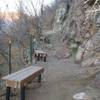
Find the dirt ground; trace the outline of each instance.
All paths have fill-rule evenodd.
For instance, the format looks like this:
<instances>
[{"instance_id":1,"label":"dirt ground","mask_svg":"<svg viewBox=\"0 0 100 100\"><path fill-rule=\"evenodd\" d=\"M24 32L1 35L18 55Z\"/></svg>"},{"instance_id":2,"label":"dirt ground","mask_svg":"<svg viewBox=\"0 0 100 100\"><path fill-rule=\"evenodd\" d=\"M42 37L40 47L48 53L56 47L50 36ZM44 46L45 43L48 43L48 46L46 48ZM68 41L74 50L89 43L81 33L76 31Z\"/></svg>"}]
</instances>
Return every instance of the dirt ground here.
<instances>
[{"instance_id":1,"label":"dirt ground","mask_svg":"<svg viewBox=\"0 0 100 100\"><path fill-rule=\"evenodd\" d=\"M41 84L36 84L38 83L33 84L31 90L29 87L27 90L26 96L27 100L73 100L73 95L79 92L84 92L88 94L89 96L93 97L94 100L100 100L100 95L99 97L100 90L99 85L100 82L97 82L98 84L96 84L96 79L97 80L99 81L97 77L97 79L92 78L90 79L79 79L75 76L77 76L77 72L80 68L80 65L74 63L74 59L75 58L71 57L67 59L57 59L54 55L55 49L62 46L62 44L60 40L61 36L59 33L52 34L51 41L52 46L53 44L53 48L48 50L47 52L48 54L47 62L46 63L42 62L38 62L37 65L43 66L45 69L45 71L42 77L42 79L43 79Z\"/></svg>"},{"instance_id":2,"label":"dirt ground","mask_svg":"<svg viewBox=\"0 0 100 100\"><path fill-rule=\"evenodd\" d=\"M100 95L99 97L100 89L100 88L96 87L95 87L94 83L95 85L94 79L84 79L80 80L75 77L77 74L77 70L81 69L79 65L74 63L73 57L71 57L68 59L57 59L54 55L54 48L53 48L49 50L47 50L48 56L47 61L46 63L41 61L36 64L33 63L33 65L37 65L42 66L46 69L45 70L42 76L42 83L40 84L35 81L26 88L26 100L73 100L73 95L79 92L84 92L95 98L94 100L100 100ZM55 48L60 45L57 40L54 36L52 42L55 43L54 46ZM15 97L15 96L10 100L19 100L19 94ZM0 100L5 100L4 97ZM54 41L55 40L57 41Z\"/></svg>"},{"instance_id":3,"label":"dirt ground","mask_svg":"<svg viewBox=\"0 0 100 100\"><path fill-rule=\"evenodd\" d=\"M84 80L79 80L75 78L75 75L77 75L77 70L78 70L80 66L75 64L74 63L72 59L72 58L66 60L62 59L64 60L59 60L54 57L50 56L48 58L48 62L46 63L40 62L36 65L39 65L44 66L45 70L44 75L43 73L42 79L43 79L41 84L34 83L31 87L33 88L28 88L26 94L27 94L26 96L27 100L73 100L73 95L79 92L84 92L95 98L98 98L93 100L100 100L100 98L99 94L100 90L92 86L92 85L94 81L93 79L87 79L89 80L83 79Z\"/></svg>"}]
</instances>

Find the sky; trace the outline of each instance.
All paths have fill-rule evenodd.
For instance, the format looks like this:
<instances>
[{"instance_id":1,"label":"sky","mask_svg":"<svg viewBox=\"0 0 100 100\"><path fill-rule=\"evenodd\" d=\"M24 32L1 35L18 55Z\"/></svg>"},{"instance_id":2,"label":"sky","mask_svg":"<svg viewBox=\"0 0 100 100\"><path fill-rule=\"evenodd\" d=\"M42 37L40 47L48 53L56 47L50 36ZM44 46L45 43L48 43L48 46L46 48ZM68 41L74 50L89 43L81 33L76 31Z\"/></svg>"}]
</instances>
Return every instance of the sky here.
<instances>
[{"instance_id":1,"label":"sky","mask_svg":"<svg viewBox=\"0 0 100 100\"><path fill-rule=\"evenodd\" d=\"M15 6L18 5L20 0L0 0L0 10L3 11L17 11L15 10L19 7ZM24 1L23 3L25 6L26 7L29 9L33 8L31 6L31 1L33 2L33 4L38 11L39 11L40 7L40 4L42 1L43 0L21 0ZM44 5L51 5L52 4L54 0L44 0Z\"/></svg>"}]
</instances>

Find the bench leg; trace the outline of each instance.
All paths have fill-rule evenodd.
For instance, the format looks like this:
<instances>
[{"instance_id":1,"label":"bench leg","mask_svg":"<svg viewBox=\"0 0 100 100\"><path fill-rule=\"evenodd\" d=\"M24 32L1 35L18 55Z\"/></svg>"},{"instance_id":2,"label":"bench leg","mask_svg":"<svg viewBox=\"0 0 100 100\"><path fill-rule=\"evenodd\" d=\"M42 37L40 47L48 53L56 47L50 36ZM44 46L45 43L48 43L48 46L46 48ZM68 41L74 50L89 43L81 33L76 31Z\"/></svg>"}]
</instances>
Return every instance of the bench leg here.
<instances>
[{"instance_id":1,"label":"bench leg","mask_svg":"<svg viewBox=\"0 0 100 100\"><path fill-rule=\"evenodd\" d=\"M38 82L41 83L41 73L38 77Z\"/></svg>"},{"instance_id":2,"label":"bench leg","mask_svg":"<svg viewBox=\"0 0 100 100\"><path fill-rule=\"evenodd\" d=\"M20 100L25 100L25 86L23 86L22 88L21 86L20 95Z\"/></svg>"},{"instance_id":3,"label":"bench leg","mask_svg":"<svg viewBox=\"0 0 100 100\"><path fill-rule=\"evenodd\" d=\"M37 62L37 57L35 57L35 65Z\"/></svg>"},{"instance_id":4,"label":"bench leg","mask_svg":"<svg viewBox=\"0 0 100 100\"><path fill-rule=\"evenodd\" d=\"M12 88L8 87L6 89L6 100L10 100L10 93L11 89Z\"/></svg>"},{"instance_id":5,"label":"bench leg","mask_svg":"<svg viewBox=\"0 0 100 100\"><path fill-rule=\"evenodd\" d=\"M44 58L44 62L46 62L46 55Z\"/></svg>"},{"instance_id":6,"label":"bench leg","mask_svg":"<svg viewBox=\"0 0 100 100\"><path fill-rule=\"evenodd\" d=\"M36 54L34 55L35 59L35 65L37 62L37 55Z\"/></svg>"},{"instance_id":7,"label":"bench leg","mask_svg":"<svg viewBox=\"0 0 100 100\"><path fill-rule=\"evenodd\" d=\"M38 62L40 59L40 54L38 54L37 59Z\"/></svg>"}]
</instances>

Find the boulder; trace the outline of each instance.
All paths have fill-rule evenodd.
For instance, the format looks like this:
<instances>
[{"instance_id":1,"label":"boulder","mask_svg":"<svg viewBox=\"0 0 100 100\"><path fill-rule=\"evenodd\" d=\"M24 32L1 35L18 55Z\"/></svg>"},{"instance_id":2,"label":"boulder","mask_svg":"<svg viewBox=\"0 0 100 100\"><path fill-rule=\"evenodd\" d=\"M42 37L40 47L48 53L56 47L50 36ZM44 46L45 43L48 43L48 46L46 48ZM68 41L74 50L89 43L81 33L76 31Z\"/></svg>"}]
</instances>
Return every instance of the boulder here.
<instances>
[{"instance_id":1,"label":"boulder","mask_svg":"<svg viewBox=\"0 0 100 100\"><path fill-rule=\"evenodd\" d=\"M68 58L71 54L69 50L69 49L62 47L60 47L56 49L54 55L59 59L64 58Z\"/></svg>"},{"instance_id":2,"label":"boulder","mask_svg":"<svg viewBox=\"0 0 100 100\"><path fill-rule=\"evenodd\" d=\"M85 40L82 45L78 48L78 51L76 55L76 61L83 61L82 66L89 66L93 64L94 62L96 66L96 64L97 64L99 60L98 59L97 60L98 56L95 56L99 54L96 54L100 52L100 29L96 34L92 35L94 36L88 40Z\"/></svg>"},{"instance_id":3,"label":"boulder","mask_svg":"<svg viewBox=\"0 0 100 100\"><path fill-rule=\"evenodd\" d=\"M66 18L67 8L65 3L61 3L58 8L56 12L55 21L54 25L54 29L55 31L58 30L60 31L62 26L62 24L65 18Z\"/></svg>"},{"instance_id":4,"label":"boulder","mask_svg":"<svg viewBox=\"0 0 100 100\"><path fill-rule=\"evenodd\" d=\"M96 54L96 60L95 58L94 65L96 66L100 66L100 53L96 53L95 56Z\"/></svg>"},{"instance_id":5,"label":"boulder","mask_svg":"<svg viewBox=\"0 0 100 100\"><path fill-rule=\"evenodd\" d=\"M47 43L46 48L50 49L54 47L53 46L52 44L48 44Z\"/></svg>"},{"instance_id":6,"label":"boulder","mask_svg":"<svg viewBox=\"0 0 100 100\"><path fill-rule=\"evenodd\" d=\"M75 61L78 62L80 62L82 59L83 54L84 50L85 49L80 46L78 49L76 56L76 57Z\"/></svg>"},{"instance_id":7,"label":"boulder","mask_svg":"<svg viewBox=\"0 0 100 100\"><path fill-rule=\"evenodd\" d=\"M82 67L87 67L94 66L95 60L97 58L88 58L90 59L86 59L86 60L82 62Z\"/></svg>"},{"instance_id":8,"label":"boulder","mask_svg":"<svg viewBox=\"0 0 100 100\"><path fill-rule=\"evenodd\" d=\"M100 64L100 59L97 58L94 62L94 64L95 66L99 66Z\"/></svg>"},{"instance_id":9,"label":"boulder","mask_svg":"<svg viewBox=\"0 0 100 100\"><path fill-rule=\"evenodd\" d=\"M96 75L100 73L100 67L98 66L99 67L95 66L97 67L88 67L79 69L77 73L78 73L77 78L80 79L94 78L96 77Z\"/></svg>"},{"instance_id":10,"label":"boulder","mask_svg":"<svg viewBox=\"0 0 100 100\"><path fill-rule=\"evenodd\" d=\"M96 25L100 27L100 12L97 12L95 17L95 21Z\"/></svg>"},{"instance_id":11,"label":"boulder","mask_svg":"<svg viewBox=\"0 0 100 100\"><path fill-rule=\"evenodd\" d=\"M75 94L73 97L74 100L93 100L93 98L85 93L84 92L80 92L80 93Z\"/></svg>"}]
</instances>

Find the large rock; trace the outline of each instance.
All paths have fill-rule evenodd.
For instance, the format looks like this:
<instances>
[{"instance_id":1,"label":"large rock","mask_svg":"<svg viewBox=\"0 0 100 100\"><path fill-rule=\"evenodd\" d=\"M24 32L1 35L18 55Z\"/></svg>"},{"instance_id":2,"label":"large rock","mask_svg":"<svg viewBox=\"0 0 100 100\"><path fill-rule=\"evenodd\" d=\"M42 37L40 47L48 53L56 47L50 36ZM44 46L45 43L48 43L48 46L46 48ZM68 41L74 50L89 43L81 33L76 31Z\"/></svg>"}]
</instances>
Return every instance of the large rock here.
<instances>
[{"instance_id":1,"label":"large rock","mask_svg":"<svg viewBox=\"0 0 100 100\"><path fill-rule=\"evenodd\" d=\"M69 5L65 3L61 3L58 8L56 12L55 21L54 25L54 29L55 31L58 30L60 31L62 27L63 23L66 18L67 12L68 14L69 7L66 7Z\"/></svg>"},{"instance_id":2,"label":"large rock","mask_svg":"<svg viewBox=\"0 0 100 100\"><path fill-rule=\"evenodd\" d=\"M86 42L85 40L81 46L83 49L82 55L82 59L80 60L84 60L90 58L94 53L94 45L92 39L91 39L87 41Z\"/></svg>"},{"instance_id":3,"label":"large rock","mask_svg":"<svg viewBox=\"0 0 100 100\"><path fill-rule=\"evenodd\" d=\"M97 67L85 67L84 69L84 67L78 70L77 73L76 78L78 79L82 79L95 78L98 73L99 75L100 71L100 67L99 66Z\"/></svg>"},{"instance_id":4,"label":"large rock","mask_svg":"<svg viewBox=\"0 0 100 100\"><path fill-rule=\"evenodd\" d=\"M73 97L74 100L93 100L93 98L87 94L83 92L82 92L75 94Z\"/></svg>"},{"instance_id":5,"label":"large rock","mask_svg":"<svg viewBox=\"0 0 100 100\"><path fill-rule=\"evenodd\" d=\"M100 28L98 27L100 24L100 12L95 12L94 16L91 16L91 14L87 20L86 11L90 10L90 6L86 4L85 6L84 3L87 0L70 0L73 2L70 4L70 8L68 12L67 6L67 2L65 3L60 4L60 5L57 10L55 18L54 29L59 31L59 32L63 38L64 41L68 41L67 42L68 47L71 47L71 43L72 41L77 42L77 41L81 44L78 48L76 55L76 59L74 59L78 62L81 62L82 60L82 66L96 66L100 65L100 60L98 56L96 54L100 52ZM61 57L65 55L65 52L59 52L64 50L58 50L57 49L56 52L57 56L60 55L59 57ZM72 49L69 51L72 51L73 48L69 48ZM65 19L63 22L64 17Z\"/></svg>"},{"instance_id":6,"label":"large rock","mask_svg":"<svg viewBox=\"0 0 100 100\"><path fill-rule=\"evenodd\" d=\"M90 57L84 60L83 60L82 65L83 67L87 67L85 66L90 67L88 66L93 67L100 66L100 52L96 53L95 53L93 57Z\"/></svg>"},{"instance_id":7,"label":"large rock","mask_svg":"<svg viewBox=\"0 0 100 100\"><path fill-rule=\"evenodd\" d=\"M76 62L80 62L82 59L83 54L84 50L85 49L80 46L78 49L76 56L76 60L75 58Z\"/></svg>"},{"instance_id":8,"label":"large rock","mask_svg":"<svg viewBox=\"0 0 100 100\"><path fill-rule=\"evenodd\" d=\"M100 52L100 29L96 34L92 35L94 36L88 40L84 41L82 45L80 46L76 55L76 61L84 60L83 65L83 66L90 65L95 62L95 63L98 62L94 60L96 60L96 54Z\"/></svg>"},{"instance_id":9,"label":"large rock","mask_svg":"<svg viewBox=\"0 0 100 100\"><path fill-rule=\"evenodd\" d=\"M100 27L100 12L97 12L95 18L95 23L98 24L96 25Z\"/></svg>"},{"instance_id":10,"label":"large rock","mask_svg":"<svg viewBox=\"0 0 100 100\"><path fill-rule=\"evenodd\" d=\"M62 47L60 47L56 49L54 54L58 59L67 58L72 54L70 53L69 49Z\"/></svg>"},{"instance_id":11,"label":"large rock","mask_svg":"<svg viewBox=\"0 0 100 100\"><path fill-rule=\"evenodd\" d=\"M94 62L95 67L96 66L100 66L100 58L97 58Z\"/></svg>"},{"instance_id":12,"label":"large rock","mask_svg":"<svg viewBox=\"0 0 100 100\"><path fill-rule=\"evenodd\" d=\"M95 58L91 58L84 60L82 63L82 67L85 67L94 66L95 60Z\"/></svg>"}]
</instances>

